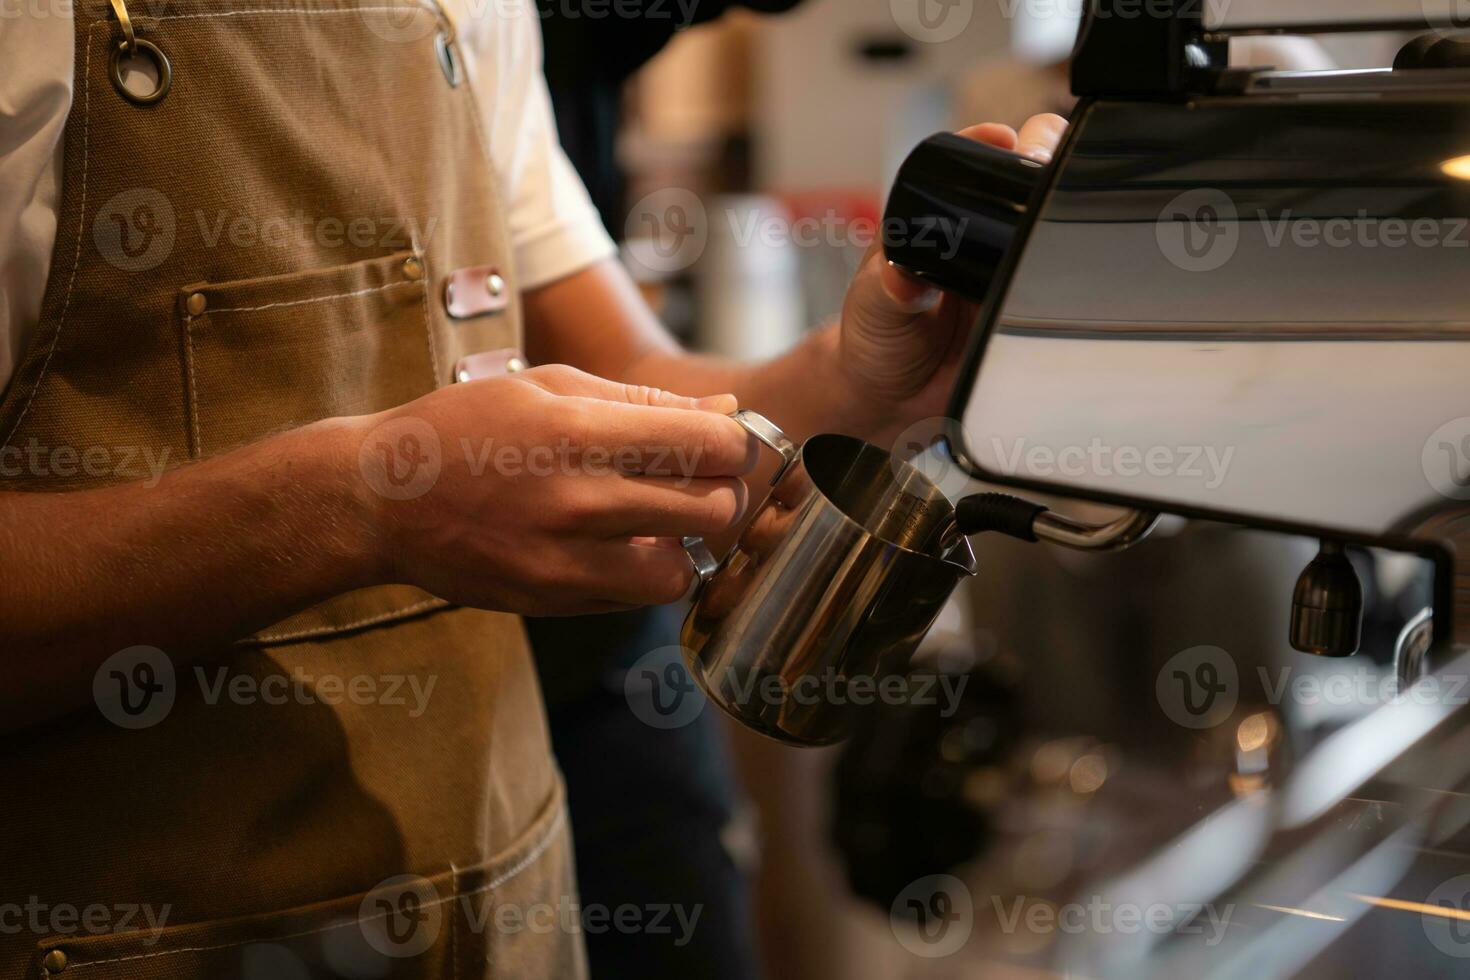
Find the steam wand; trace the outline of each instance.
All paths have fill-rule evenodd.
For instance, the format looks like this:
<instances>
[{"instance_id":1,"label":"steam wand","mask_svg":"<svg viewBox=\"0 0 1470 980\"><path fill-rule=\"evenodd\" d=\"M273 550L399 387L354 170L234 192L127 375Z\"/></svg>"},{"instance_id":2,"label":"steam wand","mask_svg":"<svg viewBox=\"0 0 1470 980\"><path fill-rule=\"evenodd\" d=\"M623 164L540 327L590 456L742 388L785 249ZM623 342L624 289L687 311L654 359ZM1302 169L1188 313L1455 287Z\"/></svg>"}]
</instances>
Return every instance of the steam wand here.
<instances>
[{"instance_id":1,"label":"steam wand","mask_svg":"<svg viewBox=\"0 0 1470 980\"><path fill-rule=\"evenodd\" d=\"M1040 504L1010 495L994 492L978 494L962 499L956 506L956 529L965 536L992 531L1030 542L1044 541L1078 550L1099 552L1120 551L1140 541L1152 531L1159 519L1159 513L1142 510L1129 510L1110 522L1099 524L1086 523L1063 516Z\"/></svg>"},{"instance_id":2,"label":"steam wand","mask_svg":"<svg viewBox=\"0 0 1470 980\"><path fill-rule=\"evenodd\" d=\"M1001 493L983 493L962 499L955 507L956 532L967 536L992 531L1030 542L1044 541L1079 550L1102 552L1123 550L1150 534L1159 517L1158 513L1134 509L1105 524L1088 524L1064 517L1035 502ZM1303 570L1294 590L1290 627L1290 644L1298 651L1329 657L1347 657L1359 648L1363 602L1361 585L1341 543L1323 539L1318 556Z\"/></svg>"}]
</instances>

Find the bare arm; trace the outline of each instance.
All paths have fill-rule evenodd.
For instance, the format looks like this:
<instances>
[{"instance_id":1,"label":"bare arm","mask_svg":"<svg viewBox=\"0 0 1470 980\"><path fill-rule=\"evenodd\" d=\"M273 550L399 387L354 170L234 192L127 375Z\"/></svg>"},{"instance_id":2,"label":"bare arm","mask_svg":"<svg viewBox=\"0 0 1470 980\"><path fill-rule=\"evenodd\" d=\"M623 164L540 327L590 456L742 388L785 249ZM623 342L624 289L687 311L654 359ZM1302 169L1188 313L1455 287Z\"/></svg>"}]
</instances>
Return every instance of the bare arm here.
<instances>
[{"instance_id":1,"label":"bare arm","mask_svg":"<svg viewBox=\"0 0 1470 980\"><path fill-rule=\"evenodd\" d=\"M741 406L767 415L796 441L820 431L845 432L882 443L897 433L905 421L941 414L949 384L935 375L940 363L957 355L971 311L946 296L946 315L936 319L928 342L915 351L884 351L882 345L860 341L858 357L887 359L887 367L906 367L888 387L870 381L841 347L853 342L836 323L818 328L791 350L769 361L747 363L684 352L658 322L622 266L610 260L526 294L527 352L533 363L568 363L594 374L629 383L657 385L692 397L721 390L736 393ZM915 315L932 311L941 299L888 267L875 252L848 294L848 325L866 316L881 318L880 329L905 328Z\"/></svg>"},{"instance_id":2,"label":"bare arm","mask_svg":"<svg viewBox=\"0 0 1470 980\"><path fill-rule=\"evenodd\" d=\"M794 438L825 430L865 431L869 420L848 407L840 393L846 390L835 355L838 339L835 326L819 329L790 351L768 362L746 363L683 351L654 316L623 267L611 259L526 294L527 353L533 363L567 363L593 374L628 383L655 385L693 397L713 392L734 392L742 406L768 415Z\"/></svg>"},{"instance_id":3,"label":"bare arm","mask_svg":"<svg viewBox=\"0 0 1470 980\"><path fill-rule=\"evenodd\" d=\"M688 558L661 538L722 533L740 517L750 450L744 431L723 416L736 406L728 396L701 405L657 391L614 384L562 366L448 387L380 415L323 421L167 474L161 481L73 493L0 493L0 622L6 681L0 688L0 730L21 726L86 704L96 668L118 649L146 644L190 660L345 590L394 582L417 585L454 603L529 614L601 611L678 599L692 577ZM405 424L439 454L441 466L431 485L409 500L374 494L371 461L396 448ZM568 454L545 467L535 461L564 447ZM683 469L666 470L670 459L688 461Z\"/></svg>"},{"instance_id":4,"label":"bare arm","mask_svg":"<svg viewBox=\"0 0 1470 980\"><path fill-rule=\"evenodd\" d=\"M73 707L85 691L70 681L90 674L111 652L142 643L176 650L243 636L331 595L370 583L374 579L372 532L360 481L350 480L343 464L346 426L325 421L210 461L172 471L155 485L140 483L78 493L0 493L0 630L9 651L6 692L0 700L13 725L37 719L14 715L61 703Z\"/></svg>"},{"instance_id":5,"label":"bare arm","mask_svg":"<svg viewBox=\"0 0 1470 980\"><path fill-rule=\"evenodd\" d=\"M865 258L848 290L840 324L819 328L789 353L760 364L743 364L687 354L666 334L622 268L610 260L526 294L528 353L535 363L566 363L615 380L657 385L689 395L725 390L737 394L742 406L764 413L798 440L817 431L841 431L887 445L910 423L944 414L967 335L978 313L975 306L938 293L889 266L876 246ZM1050 114L1033 117L1019 132L998 124L969 127L960 134L1048 161L1067 127L1064 119Z\"/></svg>"}]
</instances>

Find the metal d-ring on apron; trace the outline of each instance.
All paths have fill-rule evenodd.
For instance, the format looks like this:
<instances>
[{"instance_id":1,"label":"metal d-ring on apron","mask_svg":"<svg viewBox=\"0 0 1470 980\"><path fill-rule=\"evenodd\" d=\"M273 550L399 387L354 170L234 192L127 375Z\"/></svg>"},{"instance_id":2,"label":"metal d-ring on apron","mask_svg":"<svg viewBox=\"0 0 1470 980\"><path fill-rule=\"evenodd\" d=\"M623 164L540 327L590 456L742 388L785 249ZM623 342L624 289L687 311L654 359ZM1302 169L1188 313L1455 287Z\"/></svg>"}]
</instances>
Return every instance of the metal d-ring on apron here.
<instances>
[{"instance_id":1,"label":"metal d-ring on apron","mask_svg":"<svg viewBox=\"0 0 1470 980\"><path fill-rule=\"evenodd\" d=\"M127 100L138 105L150 105L160 102L167 94L171 86L171 66L168 58L156 45L147 40L137 38L124 0L109 0L122 30L123 38L112 50L109 65L109 75L116 90ZM129 89L125 82L122 71L124 62L140 55L146 56L153 64L158 75L156 88L150 93L140 94Z\"/></svg>"}]
</instances>

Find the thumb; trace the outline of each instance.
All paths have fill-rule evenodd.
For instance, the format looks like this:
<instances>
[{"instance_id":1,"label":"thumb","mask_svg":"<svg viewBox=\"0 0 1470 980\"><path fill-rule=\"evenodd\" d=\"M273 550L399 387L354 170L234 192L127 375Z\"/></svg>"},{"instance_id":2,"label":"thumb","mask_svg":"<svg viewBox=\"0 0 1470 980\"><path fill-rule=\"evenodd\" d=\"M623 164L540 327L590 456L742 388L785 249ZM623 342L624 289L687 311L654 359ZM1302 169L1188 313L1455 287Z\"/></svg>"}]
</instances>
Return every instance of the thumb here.
<instances>
[{"instance_id":1,"label":"thumb","mask_svg":"<svg viewBox=\"0 0 1470 980\"><path fill-rule=\"evenodd\" d=\"M857 375L883 395L906 396L923 383L935 361L935 349L947 345L948 337L937 337L939 324L919 321L942 300L940 292L891 266L877 249L865 261L850 286L843 308L841 338L842 358Z\"/></svg>"},{"instance_id":2,"label":"thumb","mask_svg":"<svg viewBox=\"0 0 1470 980\"><path fill-rule=\"evenodd\" d=\"M883 257L882 251L875 248L854 276L842 308L842 327L845 339L866 344L885 345L907 337L915 319L938 306L941 295L938 290L899 270Z\"/></svg>"},{"instance_id":3,"label":"thumb","mask_svg":"<svg viewBox=\"0 0 1470 980\"><path fill-rule=\"evenodd\" d=\"M867 257L850 285L844 305L843 320L858 319L866 328L879 330L906 328L917 316L935 307L942 297L939 290L902 271L887 261L881 250L875 248Z\"/></svg>"}]
</instances>

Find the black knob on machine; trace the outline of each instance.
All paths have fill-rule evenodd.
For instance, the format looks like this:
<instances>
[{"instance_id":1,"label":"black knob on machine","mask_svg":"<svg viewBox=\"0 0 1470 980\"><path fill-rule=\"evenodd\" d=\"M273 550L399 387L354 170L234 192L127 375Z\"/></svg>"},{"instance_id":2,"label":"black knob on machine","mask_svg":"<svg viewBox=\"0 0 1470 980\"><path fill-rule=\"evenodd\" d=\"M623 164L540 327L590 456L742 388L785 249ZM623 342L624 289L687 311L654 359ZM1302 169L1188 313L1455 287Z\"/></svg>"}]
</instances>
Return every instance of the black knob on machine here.
<instances>
[{"instance_id":1,"label":"black knob on machine","mask_svg":"<svg viewBox=\"0 0 1470 980\"><path fill-rule=\"evenodd\" d=\"M976 301L982 300L1002 263L1045 167L1034 160L953 134L943 133L927 138L912 151L899 170L885 212L882 235L885 253L891 262L918 277Z\"/></svg>"},{"instance_id":2,"label":"black knob on machine","mask_svg":"<svg viewBox=\"0 0 1470 980\"><path fill-rule=\"evenodd\" d=\"M1327 657L1347 657L1357 652L1360 640L1363 605L1362 588L1356 572L1341 544L1324 540L1318 555L1301 573L1294 591L1290 624L1290 642L1295 650Z\"/></svg>"}]
</instances>

